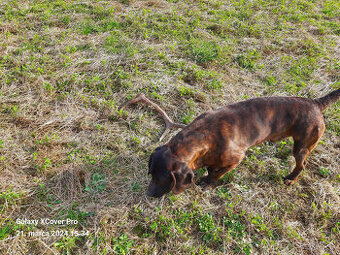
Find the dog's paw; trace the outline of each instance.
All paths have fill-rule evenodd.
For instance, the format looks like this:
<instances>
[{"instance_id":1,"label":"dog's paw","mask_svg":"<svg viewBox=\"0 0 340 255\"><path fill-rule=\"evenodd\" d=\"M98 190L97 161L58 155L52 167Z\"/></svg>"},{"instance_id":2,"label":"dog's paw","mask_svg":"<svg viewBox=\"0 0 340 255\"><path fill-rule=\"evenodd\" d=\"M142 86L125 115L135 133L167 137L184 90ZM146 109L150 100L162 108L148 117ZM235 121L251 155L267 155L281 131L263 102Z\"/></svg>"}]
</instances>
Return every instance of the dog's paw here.
<instances>
[{"instance_id":1,"label":"dog's paw","mask_svg":"<svg viewBox=\"0 0 340 255\"><path fill-rule=\"evenodd\" d=\"M200 181L199 180L198 184L203 190L209 190L213 188L213 184L214 184L208 176L204 176L206 177L202 177Z\"/></svg>"},{"instance_id":2,"label":"dog's paw","mask_svg":"<svg viewBox=\"0 0 340 255\"><path fill-rule=\"evenodd\" d=\"M283 178L283 181L285 185L290 186L294 184L297 180L296 178L292 178L288 176L287 176Z\"/></svg>"}]
</instances>

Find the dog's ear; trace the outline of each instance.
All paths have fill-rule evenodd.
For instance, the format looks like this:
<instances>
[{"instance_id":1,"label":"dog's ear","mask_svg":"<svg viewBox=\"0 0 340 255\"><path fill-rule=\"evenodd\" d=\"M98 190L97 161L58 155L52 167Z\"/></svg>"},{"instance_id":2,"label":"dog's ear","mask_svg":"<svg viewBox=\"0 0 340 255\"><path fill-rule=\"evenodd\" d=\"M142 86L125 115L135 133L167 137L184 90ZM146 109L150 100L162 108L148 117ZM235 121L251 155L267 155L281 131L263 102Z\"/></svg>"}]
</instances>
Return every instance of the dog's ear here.
<instances>
[{"instance_id":1,"label":"dog's ear","mask_svg":"<svg viewBox=\"0 0 340 255\"><path fill-rule=\"evenodd\" d=\"M180 193L188 186L193 182L194 174L192 170L184 163L176 161L173 164L171 173L174 183L172 190L174 194L178 194Z\"/></svg>"}]
</instances>

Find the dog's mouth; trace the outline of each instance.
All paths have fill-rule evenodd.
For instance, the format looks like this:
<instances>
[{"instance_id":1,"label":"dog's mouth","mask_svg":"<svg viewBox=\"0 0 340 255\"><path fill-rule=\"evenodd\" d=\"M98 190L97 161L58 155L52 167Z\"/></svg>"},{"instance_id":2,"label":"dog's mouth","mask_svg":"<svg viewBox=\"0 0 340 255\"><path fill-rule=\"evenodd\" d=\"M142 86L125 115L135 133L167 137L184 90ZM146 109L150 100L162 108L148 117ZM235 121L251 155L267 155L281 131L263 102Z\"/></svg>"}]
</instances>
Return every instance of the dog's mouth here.
<instances>
[{"instance_id":1,"label":"dog's mouth","mask_svg":"<svg viewBox=\"0 0 340 255\"><path fill-rule=\"evenodd\" d=\"M164 187L163 185L159 185L157 184L153 181L151 181L148 188L147 192L147 196L152 197L158 198L163 196L165 194L170 192L172 188L170 184L169 187Z\"/></svg>"}]
</instances>

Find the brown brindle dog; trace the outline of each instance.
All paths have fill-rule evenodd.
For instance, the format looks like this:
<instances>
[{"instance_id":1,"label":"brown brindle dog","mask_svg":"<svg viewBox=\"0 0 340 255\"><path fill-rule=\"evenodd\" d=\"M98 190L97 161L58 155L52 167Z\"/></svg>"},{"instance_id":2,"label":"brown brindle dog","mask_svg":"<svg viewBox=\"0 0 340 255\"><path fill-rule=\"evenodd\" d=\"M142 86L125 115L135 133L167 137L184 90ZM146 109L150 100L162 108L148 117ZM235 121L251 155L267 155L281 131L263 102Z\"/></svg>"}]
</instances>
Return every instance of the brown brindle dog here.
<instances>
[{"instance_id":1,"label":"brown brindle dog","mask_svg":"<svg viewBox=\"0 0 340 255\"><path fill-rule=\"evenodd\" d=\"M203 183L207 186L211 185L241 162L248 148L266 141L278 141L286 137L293 137L294 141L293 155L296 161L296 167L289 175L284 178L284 184L289 185L295 183L305 166L307 157L315 147L323 134L325 129L324 119L322 111L340 98L340 88L324 97L315 100L306 98L294 97L279 97L257 98L229 105L219 109L202 114L175 136L166 144L158 148L151 154L149 162L149 173L153 176L147 192L147 196L160 197L172 190L174 194L179 194L193 182L194 175L193 171L202 167L208 167L208 176L203 179Z\"/></svg>"}]
</instances>

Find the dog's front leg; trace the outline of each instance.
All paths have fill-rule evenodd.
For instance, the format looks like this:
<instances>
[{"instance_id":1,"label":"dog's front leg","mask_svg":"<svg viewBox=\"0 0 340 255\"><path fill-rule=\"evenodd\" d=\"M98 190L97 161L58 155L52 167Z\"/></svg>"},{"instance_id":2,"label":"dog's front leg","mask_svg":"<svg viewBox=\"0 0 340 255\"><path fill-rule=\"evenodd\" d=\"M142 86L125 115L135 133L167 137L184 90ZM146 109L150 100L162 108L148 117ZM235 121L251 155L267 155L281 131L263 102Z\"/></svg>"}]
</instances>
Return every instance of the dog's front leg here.
<instances>
[{"instance_id":1,"label":"dog's front leg","mask_svg":"<svg viewBox=\"0 0 340 255\"><path fill-rule=\"evenodd\" d=\"M232 170L238 164L232 164L234 165L230 165L230 166L217 169L209 167L208 168L208 175L201 178L200 182L197 184L199 185L205 190L213 188L216 184L219 179L223 177L226 173Z\"/></svg>"},{"instance_id":2,"label":"dog's front leg","mask_svg":"<svg viewBox=\"0 0 340 255\"><path fill-rule=\"evenodd\" d=\"M238 152L231 153L227 150L224 155L220 157L222 162L224 162L224 166L222 167L208 167L208 175L202 178L200 182L199 181L199 185L203 187L203 189L208 189L214 186L219 179L221 178L228 172L235 168L242 160L245 154L242 150L236 151Z\"/></svg>"}]
</instances>

